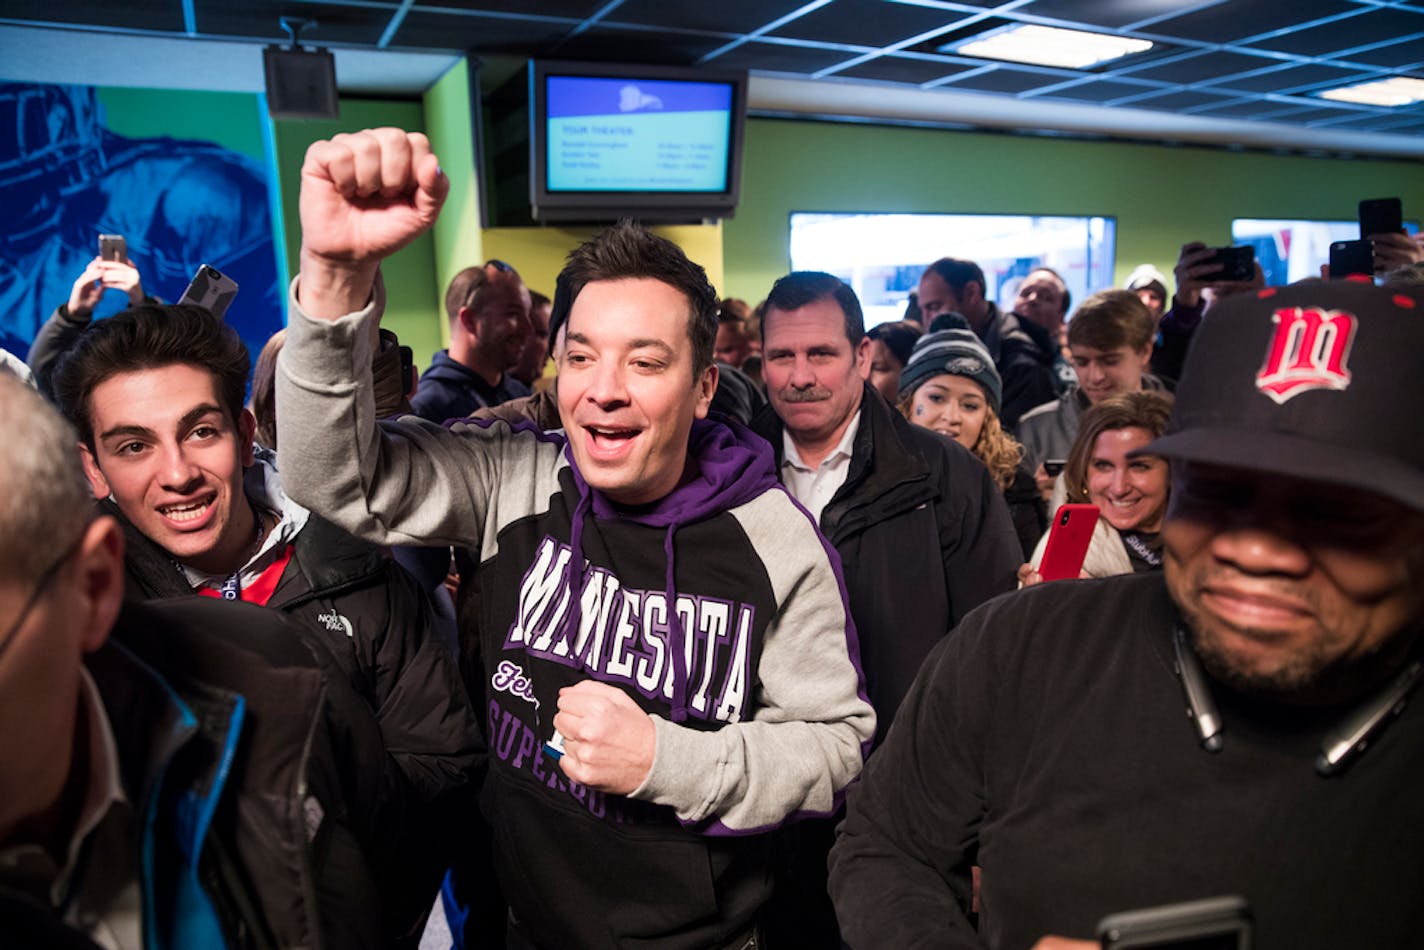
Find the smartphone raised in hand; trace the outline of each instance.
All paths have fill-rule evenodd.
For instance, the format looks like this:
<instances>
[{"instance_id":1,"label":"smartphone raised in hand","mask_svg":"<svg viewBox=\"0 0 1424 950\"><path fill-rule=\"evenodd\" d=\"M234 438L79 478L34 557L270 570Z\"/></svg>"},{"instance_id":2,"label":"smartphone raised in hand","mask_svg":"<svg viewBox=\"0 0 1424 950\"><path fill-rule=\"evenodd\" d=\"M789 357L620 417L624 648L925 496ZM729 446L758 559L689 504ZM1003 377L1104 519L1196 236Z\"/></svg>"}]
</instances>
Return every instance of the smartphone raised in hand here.
<instances>
[{"instance_id":1,"label":"smartphone raised in hand","mask_svg":"<svg viewBox=\"0 0 1424 950\"><path fill-rule=\"evenodd\" d=\"M1099 514L1097 506L1090 504L1063 504L1055 512L1042 559L1037 569L1044 581L1079 578Z\"/></svg>"},{"instance_id":2,"label":"smartphone raised in hand","mask_svg":"<svg viewBox=\"0 0 1424 950\"><path fill-rule=\"evenodd\" d=\"M1373 243L1366 239L1351 241L1342 241L1332 242L1329 249L1329 279L1342 279L1353 276L1373 277L1374 267Z\"/></svg>"},{"instance_id":3,"label":"smartphone raised in hand","mask_svg":"<svg viewBox=\"0 0 1424 950\"><path fill-rule=\"evenodd\" d=\"M1212 255L1197 265L1203 267L1209 264L1216 264L1219 269L1217 273L1204 275L1199 279L1209 283L1251 281L1255 276L1255 265L1254 248L1249 245L1212 248Z\"/></svg>"},{"instance_id":4,"label":"smartphone raised in hand","mask_svg":"<svg viewBox=\"0 0 1424 950\"><path fill-rule=\"evenodd\" d=\"M1401 198L1396 197L1391 198L1370 199L1359 201L1358 212L1361 239L1375 234L1404 233Z\"/></svg>"},{"instance_id":5,"label":"smartphone raised in hand","mask_svg":"<svg viewBox=\"0 0 1424 950\"><path fill-rule=\"evenodd\" d=\"M126 240L123 235L113 234L100 234L98 238L99 254L100 258L106 261L123 261L127 259L126 248Z\"/></svg>"},{"instance_id":6,"label":"smartphone raised in hand","mask_svg":"<svg viewBox=\"0 0 1424 950\"><path fill-rule=\"evenodd\" d=\"M209 310L215 317L222 318L238 292L238 284L231 278L209 265L203 264L198 269L178 303L194 304Z\"/></svg>"}]
</instances>

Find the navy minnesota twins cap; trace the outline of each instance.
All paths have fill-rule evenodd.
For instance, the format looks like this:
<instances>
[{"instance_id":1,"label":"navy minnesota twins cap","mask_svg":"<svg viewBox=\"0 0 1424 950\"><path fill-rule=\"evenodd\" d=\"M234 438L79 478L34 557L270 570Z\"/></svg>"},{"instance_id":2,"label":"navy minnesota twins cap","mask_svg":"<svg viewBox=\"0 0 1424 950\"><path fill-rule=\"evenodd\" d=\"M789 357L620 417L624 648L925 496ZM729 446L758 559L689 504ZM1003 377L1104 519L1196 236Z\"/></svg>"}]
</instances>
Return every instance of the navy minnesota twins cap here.
<instances>
[{"instance_id":1,"label":"navy minnesota twins cap","mask_svg":"<svg viewBox=\"0 0 1424 950\"><path fill-rule=\"evenodd\" d=\"M1195 334L1177 390L1168 432L1140 451L1176 460L1197 461L1296 477L1367 490L1424 512L1424 300L1413 294L1350 280L1304 282L1230 297L1213 307Z\"/></svg>"}]
</instances>

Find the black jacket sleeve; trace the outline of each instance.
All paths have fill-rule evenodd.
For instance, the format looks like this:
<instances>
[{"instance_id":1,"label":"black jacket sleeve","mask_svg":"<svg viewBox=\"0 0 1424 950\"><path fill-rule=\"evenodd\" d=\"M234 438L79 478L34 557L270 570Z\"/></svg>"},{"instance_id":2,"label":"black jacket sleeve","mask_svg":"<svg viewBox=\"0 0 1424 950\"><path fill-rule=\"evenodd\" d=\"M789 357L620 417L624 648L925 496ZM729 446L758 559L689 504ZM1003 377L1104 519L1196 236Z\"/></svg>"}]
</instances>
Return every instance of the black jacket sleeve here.
<instances>
[{"instance_id":1,"label":"black jacket sleeve","mask_svg":"<svg viewBox=\"0 0 1424 950\"><path fill-rule=\"evenodd\" d=\"M986 808L981 754L986 725L992 713L983 676L964 661L965 648L983 629L981 610L929 654L884 743L868 762L859 783L850 790L846 814L830 857L830 889L845 942L855 948L979 948L981 942L970 920L971 870L977 859L977 829Z\"/></svg>"},{"instance_id":2,"label":"black jacket sleeve","mask_svg":"<svg viewBox=\"0 0 1424 950\"><path fill-rule=\"evenodd\" d=\"M949 593L952 623L957 624L969 611L993 597L1014 589L1017 583L1016 572L1022 561L1020 546L1006 502L983 464L967 452L947 453L941 465L940 541L946 589Z\"/></svg>"},{"instance_id":3,"label":"black jacket sleeve","mask_svg":"<svg viewBox=\"0 0 1424 950\"><path fill-rule=\"evenodd\" d=\"M91 317L78 318L70 315L67 304L60 304L40 328L26 356L26 361L34 375L36 384L42 393L53 401L54 396L51 379L53 371L60 358L71 349L91 323Z\"/></svg>"},{"instance_id":4,"label":"black jacket sleeve","mask_svg":"<svg viewBox=\"0 0 1424 950\"><path fill-rule=\"evenodd\" d=\"M385 565L386 624L384 635L372 645L376 652L368 668L375 670L374 701L386 746L409 780L418 799L429 803L465 788L484 757L482 734L458 671L456 660L435 632L433 609L415 579L391 560Z\"/></svg>"}]
</instances>

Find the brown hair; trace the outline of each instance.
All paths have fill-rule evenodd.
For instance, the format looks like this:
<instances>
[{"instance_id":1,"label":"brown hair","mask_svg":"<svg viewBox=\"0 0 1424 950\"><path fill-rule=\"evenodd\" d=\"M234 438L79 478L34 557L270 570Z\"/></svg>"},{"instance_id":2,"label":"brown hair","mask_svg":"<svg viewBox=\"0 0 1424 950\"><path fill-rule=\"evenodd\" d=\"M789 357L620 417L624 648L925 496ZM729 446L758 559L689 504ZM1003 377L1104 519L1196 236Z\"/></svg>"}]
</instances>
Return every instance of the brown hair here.
<instances>
[{"instance_id":1,"label":"brown hair","mask_svg":"<svg viewBox=\"0 0 1424 950\"><path fill-rule=\"evenodd\" d=\"M679 291L686 297L689 307L689 336L692 346L694 382L713 362L719 307L718 298L702 267L689 259L681 248L632 221L625 219L604 230L571 252L557 279L550 319L550 339L554 340L568 319L575 299L588 283L645 277L660 281Z\"/></svg>"},{"instance_id":2,"label":"brown hair","mask_svg":"<svg viewBox=\"0 0 1424 950\"><path fill-rule=\"evenodd\" d=\"M1087 477L1092 451L1099 436L1105 432L1129 428L1145 429L1154 439L1165 432L1173 401L1172 395L1158 391L1141 391L1113 395L1087 410L1080 418L1078 433L1069 454L1063 475L1068 502L1086 502L1088 498Z\"/></svg>"},{"instance_id":3,"label":"brown hair","mask_svg":"<svg viewBox=\"0 0 1424 950\"><path fill-rule=\"evenodd\" d=\"M285 342L286 328L275 332L264 345L254 366L250 406L256 420L255 441L263 446L275 450L277 446L277 435L275 413L275 390L277 358Z\"/></svg>"},{"instance_id":4,"label":"brown hair","mask_svg":"<svg viewBox=\"0 0 1424 950\"><path fill-rule=\"evenodd\" d=\"M1124 346L1138 352L1151 343L1156 333L1156 322L1151 313L1134 291L1106 290L1094 294L1084 300L1068 322L1068 345L1081 345L1104 351L1117 349Z\"/></svg>"},{"instance_id":5,"label":"brown hair","mask_svg":"<svg viewBox=\"0 0 1424 950\"><path fill-rule=\"evenodd\" d=\"M91 450L95 447L88 403L95 388L114 375L176 365L189 365L211 373L216 381L219 400L234 426L241 416L250 362L248 350L234 329L202 307L190 304L160 305L143 304L92 324L63 358L52 376L55 396L66 416Z\"/></svg>"}]
</instances>

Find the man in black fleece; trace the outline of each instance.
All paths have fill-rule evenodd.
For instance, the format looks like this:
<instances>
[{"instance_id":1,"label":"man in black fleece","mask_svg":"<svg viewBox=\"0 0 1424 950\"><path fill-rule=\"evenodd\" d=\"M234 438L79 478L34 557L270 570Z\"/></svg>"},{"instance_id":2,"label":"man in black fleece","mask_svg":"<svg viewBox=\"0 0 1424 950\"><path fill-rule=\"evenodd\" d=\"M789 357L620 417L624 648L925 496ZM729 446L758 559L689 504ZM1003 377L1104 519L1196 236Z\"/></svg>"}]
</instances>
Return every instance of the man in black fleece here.
<instances>
[{"instance_id":1,"label":"man in black fleece","mask_svg":"<svg viewBox=\"0 0 1424 950\"><path fill-rule=\"evenodd\" d=\"M1258 947L1413 946L1424 926L1424 801L1417 793L1424 776L1424 703L1410 697L1424 670L1424 437L1412 408L1424 398L1424 377L1403 371L1405 357L1424 346L1423 304L1412 296L1343 281L1273 289L1231 300L1200 331L1184 372L1169 433L1141 451L1171 459L1175 485L1166 526L1164 574L1048 584L998 599L975 612L929 657L884 744L868 764L831 855L831 888L846 938L853 947L1094 947L1095 923L1109 913L1237 893L1250 903ZM971 921L971 868L981 867L977 928Z\"/></svg>"}]
</instances>

